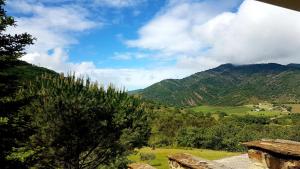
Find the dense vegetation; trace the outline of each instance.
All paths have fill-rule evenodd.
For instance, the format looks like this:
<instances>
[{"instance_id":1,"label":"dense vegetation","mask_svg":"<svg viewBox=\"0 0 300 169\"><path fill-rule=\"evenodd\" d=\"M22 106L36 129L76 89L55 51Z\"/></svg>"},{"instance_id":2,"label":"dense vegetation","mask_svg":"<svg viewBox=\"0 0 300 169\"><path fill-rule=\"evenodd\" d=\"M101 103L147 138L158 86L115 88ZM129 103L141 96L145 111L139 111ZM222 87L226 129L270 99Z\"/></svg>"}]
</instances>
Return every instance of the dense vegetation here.
<instances>
[{"instance_id":1,"label":"dense vegetation","mask_svg":"<svg viewBox=\"0 0 300 169\"><path fill-rule=\"evenodd\" d=\"M136 147L140 147L146 144L149 136L148 115L146 107L139 99L129 95L124 91L117 90L112 87L104 88L92 83L88 80L78 79L72 76L43 75L21 87L15 95L15 97L6 97L1 99L1 118L7 120L1 123L1 135L3 134L2 146L8 150L0 155L4 155L3 160L9 164L2 166L9 168L18 163L18 168L28 168L32 167L39 168L96 168L100 166L112 168L126 168L126 156ZM2 112L7 112L7 116L3 116Z\"/></svg>"},{"instance_id":2,"label":"dense vegetation","mask_svg":"<svg viewBox=\"0 0 300 169\"><path fill-rule=\"evenodd\" d=\"M149 141L149 145L153 147L189 147L210 149L232 151L245 151L245 147L239 143L253 140L264 139L284 139L300 141L300 114L296 114L288 113L280 115L270 116L259 116L249 115L240 111L240 115L232 114L225 112L196 112L191 109L181 109L166 107L157 107L153 117L152 126L152 134Z\"/></svg>"},{"instance_id":3,"label":"dense vegetation","mask_svg":"<svg viewBox=\"0 0 300 169\"><path fill-rule=\"evenodd\" d=\"M19 58L24 54L24 49L26 45L32 44L34 39L28 34L25 33L23 34L10 35L5 33L7 27L11 26L15 26L15 20L11 17L6 15L6 11L4 9L4 0L0 0L0 69L0 124L0 163L2 168L22 168L23 165L20 162L8 160L6 158L8 154L12 151L13 147L16 147L18 142L24 141L23 132L20 130L18 128L13 121L17 114L16 112L20 105L20 103L16 102L8 101L3 97L13 96L17 89L21 83L21 79L25 79L26 77L22 78L21 74L26 73L21 70L26 70L30 71L35 68L31 69L23 68L29 65L24 63L17 60Z\"/></svg>"},{"instance_id":4,"label":"dense vegetation","mask_svg":"<svg viewBox=\"0 0 300 169\"><path fill-rule=\"evenodd\" d=\"M20 90L17 95L19 100L24 100L28 103L20 109L17 122L24 125L23 130L32 133L22 147L15 150L9 158L14 159L16 153L24 158L27 154L31 165L40 168L96 168L101 165L110 165L114 163L117 158L126 157L128 152L136 147L140 147L146 143L149 133L149 128L147 124L148 118L144 105L137 99L131 96L128 96L126 92L117 90L112 87L104 88L89 82L89 80L77 79L73 76L53 76L45 75L30 83ZM116 167L126 168L126 163ZM118 165L120 165L120 159L118 159Z\"/></svg>"},{"instance_id":5,"label":"dense vegetation","mask_svg":"<svg viewBox=\"0 0 300 169\"><path fill-rule=\"evenodd\" d=\"M143 90L137 91L143 98L156 101L164 104L176 106L194 106L203 104L206 105L242 105L252 103L252 104L264 101L283 103L297 103L300 99L300 69L298 64L291 64L286 66L277 64L261 64L237 66L230 64L225 64L213 69L197 73L183 79L174 79L164 80L149 87Z\"/></svg>"},{"instance_id":6,"label":"dense vegetation","mask_svg":"<svg viewBox=\"0 0 300 169\"><path fill-rule=\"evenodd\" d=\"M5 14L4 7L4 1L0 0L0 74L0 164L2 169L19 168L72 168L76 169L93 168L126 168L128 154L135 148L146 144L150 133L150 129L148 124L149 118L147 105L138 98L133 96L129 96L125 91L116 89L111 86L105 88L95 83L91 83L89 79L83 79L70 76L59 75L52 71L31 65L17 59L25 54L24 49L26 45L32 44L34 39L28 34L12 35L4 33L8 26L15 26L15 22L13 18Z\"/></svg>"}]
</instances>

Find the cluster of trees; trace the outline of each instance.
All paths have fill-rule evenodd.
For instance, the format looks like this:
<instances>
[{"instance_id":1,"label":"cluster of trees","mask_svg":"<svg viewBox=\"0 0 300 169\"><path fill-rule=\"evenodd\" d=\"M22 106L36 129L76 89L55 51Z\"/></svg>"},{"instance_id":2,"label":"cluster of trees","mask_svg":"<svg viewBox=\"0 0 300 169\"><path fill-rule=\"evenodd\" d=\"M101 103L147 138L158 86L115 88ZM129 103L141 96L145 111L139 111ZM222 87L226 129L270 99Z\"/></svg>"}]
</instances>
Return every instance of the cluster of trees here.
<instances>
[{"instance_id":1,"label":"cluster of trees","mask_svg":"<svg viewBox=\"0 0 300 169\"><path fill-rule=\"evenodd\" d=\"M300 114L292 114L274 118L267 117L246 115L237 116L233 115L224 116L221 112L216 119L215 115L213 115L204 113L194 112L188 109L164 108L156 111L152 124L152 134L148 143L153 146L160 147L169 146L201 148L230 151L245 151L245 147L240 143L254 140L265 139L285 139L297 141L300 141L300 122L299 124Z\"/></svg>"},{"instance_id":2,"label":"cluster of trees","mask_svg":"<svg viewBox=\"0 0 300 169\"><path fill-rule=\"evenodd\" d=\"M18 58L25 54L24 49L27 45L33 44L34 39L31 35L27 34L10 35L5 33L6 28L10 26L15 26L15 20L11 17L6 15L4 8L5 3L4 0L0 0L0 63L1 67L0 76L1 95L0 100L0 163L2 169L17 168L72 168L76 169L91 168L126 168L127 160L127 156L134 148L142 146L146 144L150 134L149 119L149 110L146 104L138 98L133 96L128 95L125 91L116 89L112 86L105 88L89 81L89 79L77 78L73 75L65 76L54 73L35 77L32 81L21 81L14 73L7 73L15 68L19 62Z\"/></svg>"}]
</instances>

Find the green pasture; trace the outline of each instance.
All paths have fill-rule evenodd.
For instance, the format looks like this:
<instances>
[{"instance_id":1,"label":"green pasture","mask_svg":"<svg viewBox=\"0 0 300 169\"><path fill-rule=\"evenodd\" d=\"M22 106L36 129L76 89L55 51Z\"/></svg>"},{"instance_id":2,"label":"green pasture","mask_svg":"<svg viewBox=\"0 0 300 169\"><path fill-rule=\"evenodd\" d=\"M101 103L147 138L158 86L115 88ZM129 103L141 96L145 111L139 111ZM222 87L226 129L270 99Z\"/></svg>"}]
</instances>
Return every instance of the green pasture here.
<instances>
[{"instance_id":1,"label":"green pasture","mask_svg":"<svg viewBox=\"0 0 300 169\"><path fill-rule=\"evenodd\" d=\"M196 112L211 113L213 116L222 113L220 112L224 112L228 115L249 115L260 116L264 116L271 117L278 116L286 114L285 112L276 111L268 110L261 111L255 112L257 111L252 111L253 107L249 106L209 106L197 106L190 109Z\"/></svg>"},{"instance_id":2,"label":"green pasture","mask_svg":"<svg viewBox=\"0 0 300 169\"><path fill-rule=\"evenodd\" d=\"M224 151L218 151L202 149L194 149L190 148L186 149L164 148L157 148L153 151L152 149L147 147L148 148L144 148L137 150L136 154L129 156L129 160L133 161L134 162L138 162L147 163L157 168L158 169L168 169L168 160L167 156L172 154L181 153L188 153L198 157L210 160L215 160L223 158L238 155L241 153L226 152ZM155 155L155 159L150 161L141 161L140 156L141 153L153 154Z\"/></svg>"}]
</instances>

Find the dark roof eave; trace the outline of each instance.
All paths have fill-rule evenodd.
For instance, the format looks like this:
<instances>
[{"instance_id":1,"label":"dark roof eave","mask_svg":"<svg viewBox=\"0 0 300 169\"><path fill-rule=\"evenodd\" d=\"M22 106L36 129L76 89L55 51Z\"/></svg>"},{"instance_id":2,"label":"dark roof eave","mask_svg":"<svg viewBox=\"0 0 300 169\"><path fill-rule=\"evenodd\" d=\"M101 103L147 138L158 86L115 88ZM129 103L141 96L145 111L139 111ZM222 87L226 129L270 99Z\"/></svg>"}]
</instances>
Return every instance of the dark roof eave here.
<instances>
[{"instance_id":1,"label":"dark roof eave","mask_svg":"<svg viewBox=\"0 0 300 169\"><path fill-rule=\"evenodd\" d=\"M256 0L259 1L270 4L278 6L285 8L292 9L290 10L300 11L300 1L298 0Z\"/></svg>"}]
</instances>

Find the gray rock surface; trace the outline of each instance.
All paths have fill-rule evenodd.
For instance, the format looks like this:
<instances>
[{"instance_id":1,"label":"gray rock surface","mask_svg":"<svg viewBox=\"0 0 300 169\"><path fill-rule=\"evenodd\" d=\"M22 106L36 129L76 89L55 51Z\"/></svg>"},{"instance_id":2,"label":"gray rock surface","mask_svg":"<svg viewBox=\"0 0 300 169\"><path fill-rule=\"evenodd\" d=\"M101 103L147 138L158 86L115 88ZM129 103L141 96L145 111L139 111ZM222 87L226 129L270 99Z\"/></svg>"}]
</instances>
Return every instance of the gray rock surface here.
<instances>
[{"instance_id":1,"label":"gray rock surface","mask_svg":"<svg viewBox=\"0 0 300 169\"><path fill-rule=\"evenodd\" d=\"M222 164L227 167L233 169L248 169L250 167L251 163L249 157L248 159L248 154L241 154L243 155L236 156L225 158L218 160L213 161L220 164Z\"/></svg>"}]
</instances>

